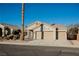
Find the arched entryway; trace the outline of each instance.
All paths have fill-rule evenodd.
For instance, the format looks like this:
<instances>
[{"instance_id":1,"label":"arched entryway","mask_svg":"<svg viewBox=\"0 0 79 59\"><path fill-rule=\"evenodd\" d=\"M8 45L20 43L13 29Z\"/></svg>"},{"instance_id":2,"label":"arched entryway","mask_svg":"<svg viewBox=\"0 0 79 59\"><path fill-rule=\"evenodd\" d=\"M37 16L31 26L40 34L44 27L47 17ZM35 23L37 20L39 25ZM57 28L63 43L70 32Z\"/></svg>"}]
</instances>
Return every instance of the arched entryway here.
<instances>
[{"instance_id":1,"label":"arched entryway","mask_svg":"<svg viewBox=\"0 0 79 59\"><path fill-rule=\"evenodd\" d=\"M2 37L2 28L0 28L0 37Z\"/></svg>"}]
</instances>

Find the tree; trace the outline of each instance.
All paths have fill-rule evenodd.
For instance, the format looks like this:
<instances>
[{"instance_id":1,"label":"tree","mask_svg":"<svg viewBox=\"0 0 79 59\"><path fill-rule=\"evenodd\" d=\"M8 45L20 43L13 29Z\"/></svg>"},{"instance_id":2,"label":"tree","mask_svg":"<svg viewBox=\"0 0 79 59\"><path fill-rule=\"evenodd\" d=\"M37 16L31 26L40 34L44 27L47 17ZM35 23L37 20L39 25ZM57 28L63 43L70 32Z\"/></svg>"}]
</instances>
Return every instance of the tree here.
<instances>
[{"instance_id":1,"label":"tree","mask_svg":"<svg viewBox=\"0 0 79 59\"><path fill-rule=\"evenodd\" d=\"M78 31L79 24L75 24L73 25L69 25L68 27L67 34L67 38L70 40L76 40Z\"/></svg>"}]
</instances>

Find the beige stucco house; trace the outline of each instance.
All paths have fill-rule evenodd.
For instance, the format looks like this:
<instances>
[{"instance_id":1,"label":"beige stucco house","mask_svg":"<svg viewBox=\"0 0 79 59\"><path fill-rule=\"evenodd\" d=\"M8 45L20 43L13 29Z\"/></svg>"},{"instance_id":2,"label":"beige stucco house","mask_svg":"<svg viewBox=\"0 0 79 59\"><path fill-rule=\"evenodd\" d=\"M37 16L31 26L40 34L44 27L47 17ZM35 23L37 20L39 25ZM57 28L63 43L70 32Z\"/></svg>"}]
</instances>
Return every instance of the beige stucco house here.
<instances>
[{"instance_id":1,"label":"beige stucco house","mask_svg":"<svg viewBox=\"0 0 79 59\"><path fill-rule=\"evenodd\" d=\"M29 25L25 28L27 32L27 38L31 39L42 40L47 40L49 41L54 40L66 40L67 38L67 31L66 27L62 26L64 25L53 24L53 25L41 22L37 21Z\"/></svg>"},{"instance_id":2,"label":"beige stucco house","mask_svg":"<svg viewBox=\"0 0 79 59\"><path fill-rule=\"evenodd\" d=\"M0 37L3 36L4 36L4 27L6 27L1 24L0 25Z\"/></svg>"},{"instance_id":3,"label":"beige stucco house","mask_svg":"<svg viewBox=\"0 0 79 59\"><path fill-rule=\"evenodd\" d=\"M0 26L0 37L4 36L8 34L12 34L13 30L19 29L17 27L12 25L1 23Z\"/></svg>"}]
</instances>

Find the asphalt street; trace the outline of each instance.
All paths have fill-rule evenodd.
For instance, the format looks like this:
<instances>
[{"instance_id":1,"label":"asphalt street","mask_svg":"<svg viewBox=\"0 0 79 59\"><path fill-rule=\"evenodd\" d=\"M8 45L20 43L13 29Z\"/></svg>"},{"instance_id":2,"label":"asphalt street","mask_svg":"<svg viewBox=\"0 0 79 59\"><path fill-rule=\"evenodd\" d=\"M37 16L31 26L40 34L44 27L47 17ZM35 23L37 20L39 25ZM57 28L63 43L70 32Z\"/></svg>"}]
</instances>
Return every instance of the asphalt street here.
<instances>
[{"instance_id":1,"label":"asphalt street","mask_svg":"<svg viewBox=\"0 0 79 59\"><path fill-rule=\"evenodd\" d=\"M56 47L42 46L32 46L18 45L14 45L4 44L0 44L0 56L79 56L79 48L74 48L60 47Z\"/></svg>"}]
</instances>

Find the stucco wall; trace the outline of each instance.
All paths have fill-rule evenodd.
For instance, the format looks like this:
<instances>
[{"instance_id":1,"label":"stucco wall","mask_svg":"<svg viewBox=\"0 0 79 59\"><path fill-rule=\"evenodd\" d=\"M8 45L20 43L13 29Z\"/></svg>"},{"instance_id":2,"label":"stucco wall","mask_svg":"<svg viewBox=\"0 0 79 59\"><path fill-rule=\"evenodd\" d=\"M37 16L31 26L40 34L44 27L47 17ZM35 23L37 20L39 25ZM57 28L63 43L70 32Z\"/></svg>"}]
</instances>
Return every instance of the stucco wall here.
<instances>
[{"instance_id":1,"label":"stucco wall","mask_svg":"<svg viewBox=\"0 0 79 59\"><path fill-rule=\"evenodd\" d=\"M37 31L39 32L36 32L36 39L41 39L41 32Z\"/></svg>"}]
</instances>

